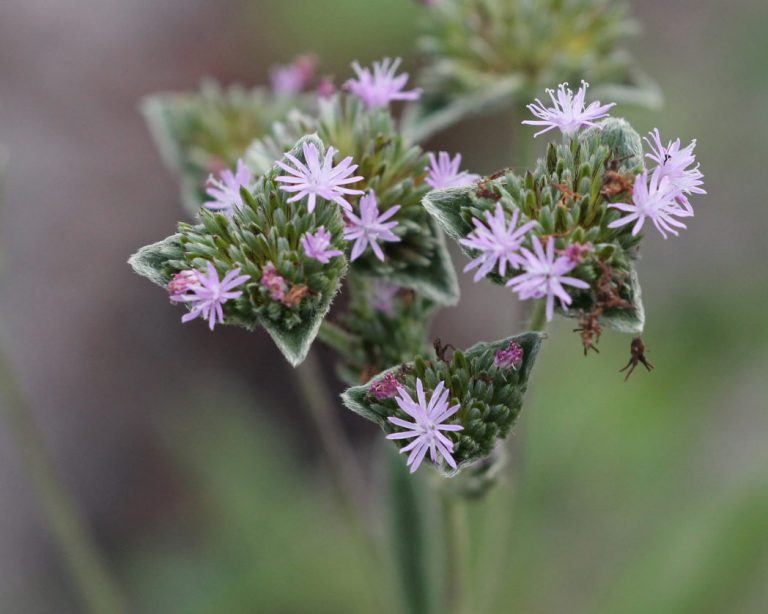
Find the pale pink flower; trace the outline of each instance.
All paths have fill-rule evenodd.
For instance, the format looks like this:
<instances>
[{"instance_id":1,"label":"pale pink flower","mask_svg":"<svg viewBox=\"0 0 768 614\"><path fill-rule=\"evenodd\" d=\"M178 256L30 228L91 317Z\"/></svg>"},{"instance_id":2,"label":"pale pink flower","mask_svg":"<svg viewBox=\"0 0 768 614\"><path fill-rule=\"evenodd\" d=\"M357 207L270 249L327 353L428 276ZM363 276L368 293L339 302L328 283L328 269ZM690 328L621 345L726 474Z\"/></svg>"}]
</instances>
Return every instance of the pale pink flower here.
<instances>
[{"instance_id":1,"label":"pale pink flower","mask_svg":"<svg viewBox=\"0 0 768 614\"><path fill-rule=\"evenodd\" d=\"M467 186L476 182L481 176L460 170L462 155L457 153L452 160L447 152L439 152L436 158L435 153L429 153L429 166L425 168L428 172L425 182L434 189L441 189Z\"/></svg>"},{"instance_id":2,"label":"pale pink flower","mask_svg":"<svg viewBox=\"0 0 768 614\"><path fill-rule=\"evenodd\" d=\"M658 129L654 129L650 134L651 139L646 137L645 140L651 149L651 153L645 154L648 158L656 163L661 176L668 178L672 186L678 190L677 200L689 214L694 214L687 196L693 193L698 194L707 194L701 187L703 183L703 175L699 169L694 152L696 140L691 141L686 147L681 148L681 142L679 138L674 141L670 141L666 146L663 145Z\"/></svg>"},{"instance_id":3,"label":"pale pink flower","mask_svg":"<svg viewBox=\"0 0 768 614\"><path fill-rule=\"evenodd\" d=\"M324 226L320 226L314 234L308 232L303 235L301 239L301 244L307 257L318 261L324 264L329 262L330 258L343 255L342 251L335 249L330 249L332 236L330 232L326 230Z\"/></svg>"},{"instance_id":4,"label":"pale pink flower","mask_svg":"<svg viewBox=\"0 0 768 614\"><path fill-rule=\"evenodd\" d=\"M234 210L242 208L244 204L240 191L242 187L250 190L254 176L242 160L238 160L235 173L228 169L221 171L217 180L212 173L208 179L206 192L211 199L203 203L204 207L210 210L223 213L230 218L233 214Z\"/></svg>"},{"instance_id":5,"label":"pale pink flower","mask_svg":"<svg viewBox=\"0 0 768 614\"><path fill-rule=\"evenodd\" d=\"M380 62L374 62L372 71L368 68L362 68L358 62L353 62L352 66L358 79L350 79L344 84L345 88L364 102L369 109L387 107L391 101L400 100L417 100L421 93L420 88L408 91L402 91L408 79L408 74L404 73L400 75L395 74L401 62L400 58L393 60L386 58Z\"/></svg>"},{"instance_id":6,"label":"pale pink flower","mask_svg":"<svg viewBox=\"0 0 768 614\"><path fill-rule=\"evenodd\" d=\"M524 120L523 124L545 126L545 128L534 135L536 137L558 127L564 135L571 136L583 127L598 126L594 121L608 116L607 110L615 106L615 102L603 105L598 101L593 102L585 107L585 95L589 84L582 80L582 85L575 95L566 83L560 84L556 93L550 89L546 90L552 100L553 106L548 108L538 99L532 104L526 106L539 120Z\"/></svg>"},{"instance_id":7,"label":"pale pink flower","mask_svg":"<svg viewBox=\"0 0 768 614\"><path fill-rule=\"evenodd\" d=\"M364 195L359 202L360 215L359 216L350 211L346 212L347 220L347 226L344 232L344 238L349 241L354 241L350 258L352 262L362 255L366 248L370 246L377 258L383 262L385 258L384 254L378 242L396 242L401 240L392 231L399 223L395 221L387 221L400 209L400 205L394 205L380 215L375 193L371 190L368 194Z\"/></svg>"},{"instance_id":8,"label":"pale pink flower","mask_svg":"<svg viewBox=\"0 0 768 614\"><path fill-rule=\"evenodd\" d=\"M224 323L222 305L229 300L239 298L243 292L235 289L250 279L250 275L240 275L240 268L231 269L221 281L213 264L207 263L207 274L197 271L197 284L189 286L186 294L178 294L171 300L188 303L191 308L189 312L182 317L181 321L185 323L201 316L208 321L209 327L212 331L216 323Z\"/></svg>"},{"instance_id":9,"label":"pale pink flower","mask_svg":"<svg viewBox=\"0 0 768 614\"><path fill-rule=\"evenodd\" d=\"M290 64L283 65L275 64L270 69L270 79L273 91L282 95L290 95L297 94L306 89L309 85L314 77L317 64L317 57L312 54L304 54L296 57Z\"/></svg>"}]
</instances>

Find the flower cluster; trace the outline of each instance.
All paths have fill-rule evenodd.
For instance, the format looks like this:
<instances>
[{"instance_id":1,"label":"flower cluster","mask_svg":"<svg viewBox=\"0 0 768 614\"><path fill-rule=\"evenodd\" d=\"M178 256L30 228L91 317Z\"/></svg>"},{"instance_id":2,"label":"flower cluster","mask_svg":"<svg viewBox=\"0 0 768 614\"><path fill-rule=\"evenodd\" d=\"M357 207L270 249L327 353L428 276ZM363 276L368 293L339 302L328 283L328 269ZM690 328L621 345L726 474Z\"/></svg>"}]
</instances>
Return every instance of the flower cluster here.
<instances>
[{"instance_id":1,"label":"flower cluster","mask_svg":"<svg viewBox=\"0 0 768 614\"><path fill-rule=\"evenodd\" d=\"M499 368L507 368L518 369L522 363L524 356L524 350L519 344L514 341L510 341L508 345L496 352L494 360L494 365Z\"/></svg>"},{"instance_id":2,"label":"flower cluster","mask_svg":"<svg viewBox=\"0 0 768 614\"><path fill-rule=\"evenodd\" d=\"M354 62L352 66L358 78L348 80L343 87L362 100L369 109L388 106L392 101L403 100L416 100L420 95L420 89L405 91L403 89L408 79L408 73L397 75L396 73L401 61L400 58L393 60L386 58L380 62L374 62L373 70L361 67L358 62Z\"/></svg>"}]
</instances>

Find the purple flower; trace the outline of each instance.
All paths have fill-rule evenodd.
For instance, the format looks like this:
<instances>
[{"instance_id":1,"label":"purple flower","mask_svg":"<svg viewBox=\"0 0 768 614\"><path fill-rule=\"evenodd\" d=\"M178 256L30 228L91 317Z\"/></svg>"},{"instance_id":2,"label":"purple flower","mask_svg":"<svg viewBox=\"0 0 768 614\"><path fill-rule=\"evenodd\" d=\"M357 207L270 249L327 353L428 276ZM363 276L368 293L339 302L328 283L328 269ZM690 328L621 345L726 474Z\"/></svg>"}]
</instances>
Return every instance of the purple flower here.
<instances>
[{"instance_id":1,"label":"purple flower","mask_svg":"<svg viewBox=\"0 0 768 614\"><path fill-rule=\"evenodd\" d=\"M276 268L273 263L269 262L262 267L262 275L259 283L268 291L272 300L283 302L285 299L285 295L287 287L284 278L278 274Z\"/></svg>"},{"instance_id":2,"label":"purple flower","mask_svg":"<svg viewBox=\"0 0 768 614\"><path fill-rule=\"evenodd\" d=\"M385 374L383 377L372 383L369 390L371 395L380 400L393 397L397 394L400 385L395 376L391 372Z\"/></svg>"},{"instance_id":3,"label":"purple flower","mask_svg":"<svg viewBox=\"0 0 768 614\"><path fill-rule=\"evenodd\" d=\"M221 171L217 180L212 174L208 177L206 193L213 199L205 202L203 206L210 210L220 212L229 217L232 216L235 208L241 209L244 205L240 192L241 188L250 189L253 178L251 171L242 160L238 160L235 173L228 169Z\"/></svg>"},{"instance_id":4,"label":"purple flower","mask_svg":"<svg viewBox=\"0 0 768 614\"><path fill-rule=\"evenodd\" d=\"M609 224L609 228L617 228L635 222L631 235L636 235L641 231L646 219L650 219L665 239L668 238L667 232L678 235L676 228L686 228L685 224L674 218L693 216L693 211L681 205L679 201L680 190L674 186L668 177L664 175L662 167L657 167L648 180L648 170L636 177L633 189L632 203L614 203L607 206L626 212L625 216Z\"/></svg>"},{"instance_id":5,"label":"purple flower","mask_svg":"<svg viewBox=\"0 0 768 614\"><path fill-rule=\"evenodd\" d=\"M414 402L404 387L398 387L397 404L402 411L414 420L410 422L396 417L388 417L388 421L408 430L387 435L387 439L395 440L404 439L415 439L401 449L401 453L410 452L407 462L412 474L418 469L428 450L433 463L438 463L438 452L451 468L456 469L457 465L453 457L453 442L440 431L461 431L463 427L457 424L443 424L445 420L456 413L460 407L460 403L450 408L448 404L449 391L444 385L444 380L438 384L427 403L421 379L417 378L416 383L418 402Z\"/></svg>"},{"instance_id":6,"label":"purple flower","mask_svg":"<svg viewBox=\"0 0 768 614\"><path fill-rule=\"evenodd\" d=\"M333 78L332 76L325 76L320 79L316 89L317 95L321 98L329 98L335 93L336 89Z\"/></svg>"},{"instance_id":7,"label":"purple flower","mask_svg":"<svg viewBox=\"0 0 768 614\"><path fill-rule=\"evenodd\" d=\"M296 194L287 200L292 203L308 196L308 209L310 213L315 209L317 196L337 203L343 208L351 210L351 206L344 197L345 194L362 194L364 191L347 188L342 186L362 180L361 176L350 176L357 169L357 165L352 164L352 156L344 158L337 166L333 167L333 157L337 150L331 146L327 149L325 157L321 163L318 149L314 143L303 143L304 163L290 153L284 154L294 166L293 168L280 160L276 164L290 175L277 176L277 181L285 184L280 189L284 191Z\"/></svg>"},{"instance_id":8,"label":"purple flower","mask_svg":"<svg viewBox=\"0 0 768 614\"><path fill-rule=\"evenodd\" d=\"M284 65L275 64L270 69L270 79L273 91L282 95L290 95L297 94L306 89L314 76L317 63L317 58L312 54L305 54L296 57L290 64Z\"/></svg>"},{"instance_id":9,"label":"purple flower","mask_svg":"<svg viewBox=\"0 0 768 614\"><path fill-rule=\"evenodd\" d=\"M359 217L352 212L347 212L347 226L344 232L344 238L349 241L355 240L351 254L351 260L353 261L360 257L367 247L370 246L377 258L383 263L385 256L377 241L396 242L401 240L391 230L399 224L395 221L386 222L400 209L400 205L394 205L380 216L375 193L371 190L359 200L360 213Z\"/></svg>"},{"instance_id":10,"label":"purple flower","mask_svg":"<svg viewBox=\"0 0 768 614\"><path fill-rule=\"evenodd\" d=\"M393 300L400 290L401 286L385 280L379 279L371 280L369 299L371 306L374 310L388 315L392 315L393 309Z\"/></svg>"},{"instance_id":11,"label":"purple flower","mask_svg":"<svg viewBox=\"0 0 768 614\"><path fill-rule=\"evenodd\" d=\"M344 84L345 88L364 102L369 109L387 107L392 100L417 100L421 93L420 88L408 91L402 91L408 79L408 74L404 73L400 75L395 74L401 62L400 58L393 60L386 58L380 62L374 62L372 71L368 68L361 68L358 62L353 62L352 66L358 79L350 79Z\"/></svg>"},{"instance_id":12,"label":"purple flower","mask_svg":"<svg viewBox=\"0 0 768 614\"><path fill-rule=\"evenodd\" d=\"M182 302L185 294L193 289L200 287L200 283L197 270L192 269L184 270L174 275L167 286L171 302Z\"/></svg>"},{"instance_id":13,"label":"purple flower","mask_svg":"<svg viewBox=\"0 0 768 614\"><path fill-rule=\"evenodd\" d=\"M509 280L506 284L516 292L521 300L546 298L546 317L548 322L553 318L554 306L554 299L558 298L563 309L572 303L572 299L563 288L563 284L584 289L589 288L589 284L582 280L565 275L577 266L569 259L563 256L555 258L554 239L550 237L545 252L538 237L532 236L532 242L535 253L525 248L521 250L524 257L523 267L525 272Z\"/></svg>"},{"instance_id":14,"label":"purple flower","mask_svg":"<svg viewBox=\"0 0 768 614\"><path fill-rule=\"evenodd\" d=\"M250 275L239 275L240 268L231 269L220 281L216 270L212 264L207 263L207 275L201 272L197 272L197 285L188 286L188 293L172 296L172 300L179 302L187 302L192 309L180 319L185 323L201 316L208 321L209 327L212 331L216 323L223 323L223 316L222 305L231 299L236 299L242 295L242 291L234 291L234 289L250 279Z\"/></svg>"},{"instance_id":15,"label":"purple flower","mask_svg":"<svg viewBox=\"0 0 768 614\"><path fill-rule=\"evenodd\" d=\"M447 152L439 152L437 158L434 153L429 153L429 158L430 164L426 169L428 172L425 182L434 189L439 189L468 186L479 180L479 175L471 174L466 171L459 171L462 157L459 153L452 160Z\"/></svg>"},{"instance_id":16,"label":"purple flower","mask_svg":"<svg viewBox=\"0 0 768 614\"><path fill-rule=\"evenodd\" d=\"M307 257L314 259L324 264L329 262L330 258L343 255L342 251L334 249L329 249L331 241L331 233L324 228L324 226L320 226L313 235L309 232L305 233L301 239L301 244Z\"/></svg>"},{"instance_id":17,"label":"purple flower","mask_svg":"<svg viewBox=\"0 0 768 614\"><path fill-rule=\"evenodd\" d=\"M589 83L582 81L582 85L574 96L567 83L559 84L556 97L554 90L546 89L554 106L550 108L545 106L537 97L534 104L527 105L528 108L539 120L524 120L523 124L546 126L546 128L533 135L536 137L558 127L564 135L572 136L580 129L587 126L596 126L595 120L609 116L607 112L615 103L601 105L599 101L592 102L585 109L584 100Z\"/></svg>"},{"instance_id":18,"label":"purple flower","mask_svg":"<svg viewBox=\"0 0 768 614\"><path fill-rule=\"evenodd\" d=\"M662 143L658 129L654 129L650 134L653 142L647 138L645 139L652 151L645 156L655 162L662 177L667 177L674 188L680 190L677 199L686 211L693 215L693 210L686 196L693 193L700 194L707 194L702 188L703 182L703 175L699 170L699 165L694 166L696 159L694 152L696 140L692 141L689 145L681 149L681 142L679 138L674 141L669 141L666 148Z\"/></svg>"},{"instance_id":19,"label":"purple flower","mask_svg":"<svg viewBox=\"0 0 768 614\"><path fill-rule=\"evenodd\" d=\"M510 341L507 347L497 351L495 356L494 363L495 366L501 368L510 368L517 370L522 362L524 355L524 351L522 347L514 341Z\"/></svg>"},{"instance_id":20,"label":"purple flower","mask_svg":"<svg viewBox=\"0 0 768 614\"><path fill-rule=\"evenodd\" d=\"M518 268L523 261L518 251L527 232L537 224L533 221L528 222L516 229L520 211L514 210L511 220L507 223L505 213L500 202L497 202L495 211L493 215L488 211L484 213L487 226L480 220L473 218L475 229L464 238L459 241L461 245L481 252L480 256L471 261L465 268L465 272L479 267L474 276L475 282L484 277L498 266L498 274L504 276L508 265L513 268Z\"/></svg>"}]
</instances>

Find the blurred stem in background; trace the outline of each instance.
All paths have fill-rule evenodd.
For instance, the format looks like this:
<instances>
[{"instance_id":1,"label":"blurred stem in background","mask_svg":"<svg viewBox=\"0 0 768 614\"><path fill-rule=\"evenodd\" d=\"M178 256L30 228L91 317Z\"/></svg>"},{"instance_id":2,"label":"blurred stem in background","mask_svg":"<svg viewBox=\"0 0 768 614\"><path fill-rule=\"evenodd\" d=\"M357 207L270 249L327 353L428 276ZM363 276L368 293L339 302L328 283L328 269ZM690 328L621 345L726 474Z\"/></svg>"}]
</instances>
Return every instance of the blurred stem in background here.
<instances>
[{"instance_id":1,"label":"blurred stem in background","mask_svg":"<svg viewBox=\"0 0 768 614\"><path fill-rule=\"evenodd\" d=\"M55 467L31 412L30 406L15 375L2 343L0 343L0 389L5 400L4 404L8 426L18 448L22 460L21 464L28 472L31 483L38 496L45 522L62 556L66 569L81 595L86 611L96 614L123 614L128 612L126 602L78 508L76 500L65 484Z\"/></svg>"},{"instance_id":2,"label":"blurred stem in background","mask_svg":"<svg viewBox=\"0 0 768 614\"><path fill-rule=\"evenodd\" d=\"M476 611L470 607L469 587L471 579L469 564L469 532L466 504L464 498L442 487L441 498L444 549L444 598L443 611L453 614L472 614Z\"/></svg>"}]
</instances>

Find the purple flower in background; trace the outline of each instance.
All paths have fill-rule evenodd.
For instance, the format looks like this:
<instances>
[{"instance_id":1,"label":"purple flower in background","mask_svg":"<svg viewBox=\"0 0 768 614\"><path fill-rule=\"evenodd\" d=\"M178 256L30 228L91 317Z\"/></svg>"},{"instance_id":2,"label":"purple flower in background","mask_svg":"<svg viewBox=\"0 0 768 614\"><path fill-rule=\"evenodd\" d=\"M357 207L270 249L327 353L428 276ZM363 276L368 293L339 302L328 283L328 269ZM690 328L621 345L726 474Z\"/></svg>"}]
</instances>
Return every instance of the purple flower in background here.
<instances>
[{"instance_id":1,"label":"purple flower in background","mask_svg":"<svg viewBox=\"0 0 768 614\"><path fill-rule=\"evenodd\" d=\"M457 466L453 456L453 442L440 431L461 431L463 427L457 424L444 424L445 421L459 410L460 404L449 408L448 403L449 390L445 388L443 380L438 384L427 403L421 379L417 378L416 383L418 403L413 401L405 388L399 386L396 400L401 411L413 418L413 422L394 417L388 417L388 421L408 430L387 435L386 438L391 440L414 439L411 443L401 448L400 453L410 452L407 461L411 474L418 469L428 451L433 464L438 462L438 452L450 467L456 470Z\"/></svg>"},{"instance_id":2,"label":"purple flower in background","mask_svg":"<svg viewBox=\"0 0 768 614\"><path fill-rule=\"evenodd\" d=\"M497 201L494 215L490 211L485 212L486 224L476 218L472 219L476 228L464 238L459 241L461 245L481 252L480 256L468 263L464 270L466 272L478 267L474 277L475 282L484 277L497 267L499 275L505 275L508 265L513 268L517 268L522 264L522 259L518 251L527 232L537 224L531 220L518 228L519 210L513 212L511 220L507 223L505 213L501 203Z\"/></svg>"},{"instance_id":3,"label":"purple flower in background","mask_svg":"<svg viewBox=\"0 0 768 614\"><path fill-rule=\"evenodd\" d=\"M360 217L352 212L347 212L347 226L344 233L344 238L349 241L355 241L351 254L351 260L353 261L360 257L367 247L370 246L377 258L383 263L385 256L377 241L396 242L401 240L391 230L399 224L395 221L386 222L400 209L400 205L395 205L379 216L379 211L376 196L372 190L359 200Z\"/></svg>"},{"instance_id":4,"label":"purple flower in background","mask_svg":"<svg viewBox=\"0 0 768 614\"><path fill-rule=\"evenodd\" d=\"M510 368L517 370L522 362L524 355L524 351L522 347L514 341L510 341L507 347L497 351L495 356L494 363L495 366L501 368Z\"/></svg>"},{"instance_id":5,"label":"purple flower in background","mask_svg":"<svg viewBox=\"0 0 768 614\"><path fill-rule=\"evenodd\" d=\"M352 66L358 79L350 79L344 84L345 88L364 102L369 109L389 106L390 101L401 100L417 100L421 93L420 88L408 91L402 91L408 79L408 74L404 73L400 75L395 74L401 62L400 57L392 61L389 57L380 62L374 62L372 71L368 68L362 68L358 62L353 62Z\"/></svg>"},{"instance_id":6,"label":"purple flower in background","mask_svg":"<svg viewBox=\"0 0 768 614\"><path fill-rule=\"evenodd\" d=\"M174 275L167 286L171 302L182 302L185 294L194 289L200 287L200 283L197 270L192 269L184 270Z\"/></svg>"},{"instance_id":7,"label":"purple flower in background","mask_svg":"<svg viewBox=\"0 0 768 614\"><path fill-rule=\"evenodd\" d=\"M270 80L273 91L282 95L291 95L299 93L307 88L314 77L317 64L317 57L312 54L305 54L296 57L290 64L283 65L275 64L270 69Z\"/></svg>"},{"instance_id":8,"label":"purple flower in background","mask_svg":"<svg viewBox=\"0 0 768 614\"><path fill-rule=\"evenodd\" d=\"M386 373L383 377L371 384L369 393L379 400L394 397L397 393L400 385L395 376L391 373Z\"/></svg>"},{"instance_id":9,"label":"purple flower in background","mask_svg":"<svg viewBox=\"0 0 768 614\"><path fill-rule=\"evenodd\" d=\"M321 98L329 98L335 93L336 89L333 78L332 76L325 76L320 79L316 89L317 95Z\"/></svg>"},{"instance_id":10,"label":"purple flower in background","mask_svg":"<svg viewBox=\"0 0 768 614\"><path fill-rule=\"evenodd\" d=\"M262 269L262 275L259 283L268 291L272 300L283 302L284 300L287 287L284 278L278 274L276 268L272 262L267 262Z\"/></svg>"},{"instance_id":11,"label":"purple flower in background","mask_svg":"<svg viewBox=\"0 0 768 614\"><path fill-rule=\"evenodd\" d=\"M595 120L609 116L607 112L615 103L601 105L599 101L592 102L585 108L584 102L586 91L589 86L588 82L582 81L582 85L574 96L567 83L559 84L556 96L554 90L546 89L554 106L548 108L537 98L533 104L526 105L529 109L539 120L524 120L523 124L546 126L546 128L536 133L534 137L538 136L558 127L564 135L573 136L579 129L589 126L596 126Z\"/></svg>"},{"instance_id":12,"label":"purple flower in background","mask_svg":"<svg viewBox=\"0 0 768 614\"><path fill-rule=\"evenodd\" d=\"M208 177L206 193L212 200L204 202L203 206L210 210L223 213L227 216L232 216L235 208L242 208L244 204L240 192L241 188L250 189L253 178L251 171L242 160L238 160L235 173L228 169L221 171L217 180L212 174Z\"/></svg>"},{"instance_id":13,"label":"purple flower in background","mask_svg":"<svg viewBox=\"0 0 768 614\"><path fill-rule=\"evenodd\" d=\"M617 228L635 222L631 235L636 235L641 231L646 219L650 219L665 239L668 238L667 232L678 235L676 228L686 228L685 224L674 218L693 216L693 211L681 205L678 200L681 191L673 185L669 178L663 174L661 167L657 167L652 174L649 182L647 170L636 178L633 189L632 203L614 203L607 206L624 211L627 215L609 224L609 228Z\"/></svg>"},{"instance_id":14,"label":"purple flower in background","mask_svg":"<svg viewBox=\"0 0 768 614\"><path fill-rule=\"evenodd\" d=\"M318 261L324 264L329 262L330 258L343 255L342 251L335 249L329 249L331 242L331 233L324 228L324 226L320 226L314 234L309 232L305 233L301 239L301 244L307 257Z\"/></svg>"},{"instance_id":15,"label":"purple flower in background","mask_svg":"<svg viewBox=\"0 0 768 614\"><path fill-rule=\"evenodd\" d=\"M249 275L240 275L240 268L231 269L220 281L217 271L212 264L207 263L207 275L201 272L197 272L198 285L188 286L188 293L176 296L173 300L177 302L186 302L191 306L191 310L180 319L185 323L201 316L208 321L209 327L212 331L216 323L223 323L223 314L222 305L231 299L236 299L242 295L242 291L233 290L251 278Z\"/></svg>"},{"instance_id":16,"label":"purple flower in background","mask_svg":"<svg viewBox=\"0 0 768 614\"><path fill-rule=\"evenodd\" d=\"M400 290L401 286L385 280L380 279L376 279L370 282L370 290L369 299L371 307L375 310L388 315L392 315L393 309L393 300Z\"/></svg>"},{"instance_id":17,"label":"purple flower in background","mask_svg":"<svg viewBox=\"0 0 768 614\"><path fill-rule=\"evenodd\" d=\"M345 209L351 210L351 205L343 196L351 194L362 194L364 191L347 188L343 186L362 180L361 176L350 176L357 169L357 165L352 164L352 156L344 158L337 166L333 167L333 157L336 152L335 148L329 147L322 162L316 145L312 143L303 143L304 164L291 153L285 153L286 158L295 166L292 167L281 161L277 161L277 165L290 175L277 176L277 181L284 184L280 189L294 194L287 202L295 202L308 196L308 209L310 213L315 209L317 196L335 202Z\"/></svg>"},{"instance_id":18,"label":"purple flower in background","mask_svg":"<svg viewBox=\"0 0 768 614\"><path fill-rule=\"evenodd\" d=\"M462 157L459 153L452 160L447 152L439 152L437 158L434 153L429 153L429 166L425 168L428 172L425 182L434 189L440 189L456 187L464 187L472 184L479 179L479 175L471 174L466 171L459 171Z\"/></svg>"},{"instance_id":19,"label":"purple flower in background","mask_svg":"<svg viewBox=\"0 0 768 614\"><path fill-rule=\"evenodd\" d=\"M680 191L676 199L687 212L693 215L693 210L686 196L693 193L700 194L707 194L702 188L703 182L703 175L699 170L699 165L693 166L696 162L694 151L696 143L694 139L689 145L681 149L681 142L679 138L674 141L669 141L666 147L662 143L658 129L654 129L650 134L652 141L646 137L645 139L652 151L645 156L656 163L661 176L668 178L672 186Z\"/></svg>"},{"instance_id":20,"label":"purple flower in background","mask_svg":"<svg viewBox=\"0 0 768 614\"><path fill-rule=\"evenodd\" d=\"M563 256L555 258L554 239L550 237L545 251L538 237L532 236L533 252L525 248L521 250L524 257L523 267L526 272L509 280L506 285L515 291L521 300L546 298L546 317L548 322L553 318L554 306L554 299L558 298L563 309L572 303L572 299L563 288L563 284L578 288L589 289L589 284L582 280L565 275L577 266L568 258Z\"/></svg>"}]
</instances>

